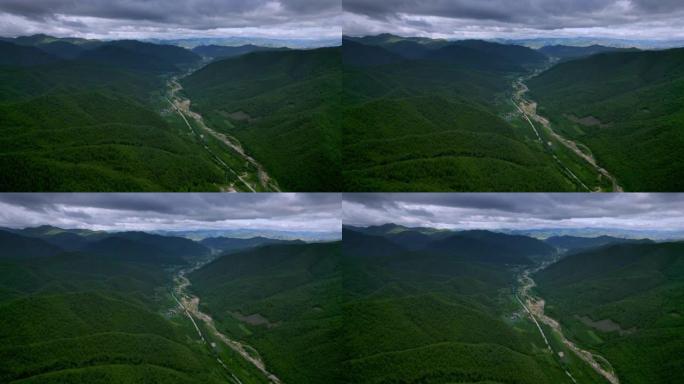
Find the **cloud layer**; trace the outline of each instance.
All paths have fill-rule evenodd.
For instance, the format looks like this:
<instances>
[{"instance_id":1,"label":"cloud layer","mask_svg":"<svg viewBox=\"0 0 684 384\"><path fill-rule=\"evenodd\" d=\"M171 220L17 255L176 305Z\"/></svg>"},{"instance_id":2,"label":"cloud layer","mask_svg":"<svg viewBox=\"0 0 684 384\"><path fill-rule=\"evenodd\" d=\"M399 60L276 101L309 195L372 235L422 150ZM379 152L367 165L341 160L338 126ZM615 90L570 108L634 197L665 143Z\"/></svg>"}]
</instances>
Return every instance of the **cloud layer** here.
<instances>
[{"instance_id":1,"label":"cloud layer","mask_svg":"<svg viewBox=\"0 0 684 384\"><path fill-rule=\"evenodd\" d=\"M67 193L63 194L39 193L22 194L0 194L0 227L20 228L30 226L51 225L69 228L88 228L100 230L183 230L206 229L257 229L311 231L318 232L339 231L341 227L341 196L337 194L312 194L290 193L264 194L187 194L179 193L131 194Z\"/></svg>"},{"instance_id":2,"label":"cloud layer","mask_svg":"<svg viewBox=\"0 0 684 384\"><path fill-rule=\"evenodd\" d=\"M640 39L667 39L684 37L684 2L676 0L472 0L345 0L343 4L344 12L344 34L359 35L387 32L403 35L466 38L494 38L565 37L588 36Z\"/></svg>"},{"instance_id":3,"label":"cloud layer","mask_svg":"<svg viewBox=\"0 0 684 384\"><path fill-rule=\"evenodd\" d=\"M513 193L493 194L481 193L415 194L343 194L343 224L365 226L382 224L390 222L410 226L421 226L456 229L529 229L552 228L605 228L659 230L684 230L684 194L535 194Z\"/></svg>"},{"instance_id":4,"label":"cloud layer","mask_svg":"<svg viewBox=\"0 0 684 384\"><path fill-rule=\"evenodd\" d=\"M61 36L78 36L92 38L167 38L217 36L237 36L297 38L333 38L341 35L341 0L88 0L84 1L62 0L0 0L0 35L9 36L43 33Z\"/></svg>"}]
</instances>

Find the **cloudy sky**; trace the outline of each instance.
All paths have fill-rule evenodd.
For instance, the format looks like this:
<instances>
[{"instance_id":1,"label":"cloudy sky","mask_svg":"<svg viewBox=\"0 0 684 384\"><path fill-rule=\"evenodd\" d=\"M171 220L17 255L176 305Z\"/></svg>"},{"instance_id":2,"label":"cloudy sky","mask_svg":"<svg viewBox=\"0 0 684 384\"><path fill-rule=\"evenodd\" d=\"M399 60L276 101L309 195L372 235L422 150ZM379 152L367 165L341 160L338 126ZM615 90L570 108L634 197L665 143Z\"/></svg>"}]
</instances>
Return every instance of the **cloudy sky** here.
<instances>
[{"instance_id":1,"label":"cloudy sky","mask_svg":"<svg viewBox=\"0 0 684 384\"><path fill-rule=\"evenodd\" d=\"M111 39L126 38L162 38L239 36L281 38L335 38L341 36L341 0L0 0L0 36L12 36L44 33L53 35Z\"/></svg>"},{"instance_id":2,"label":"cloudy sky","mask_svg":"<svg viewBox=\"0 0 684 384\"><path fill-rule=\"evenodd\" d=\"M381 0L344 0L344 33L350 35L362 35L386 32L407 36L421 36L447 38L498 38L561 37L603 37L637 39L671 39L684 38L684 1L680 0Z\"/></svg>"},{"instance_id":3,"label":"cloudy sky","mask_svg":"<svg viewBox=\"0 0 684 384\"><path fill-rule=\"evenodd\" d=\"M518 194L514 193L492 194L483 193L467 194L343 194L343 222L348 225L363 226L393 223L409 226L419 226L454 229L530 229L553 228L604 228L654 230L684 230L684 194Z\"/></svg>"},{"instance_id":4,"label":"cloudy sky","mask_svg":"<svg viewBox=\"0 0 684 384\"><path fill-rule=\"evenodd\" d=\"M288 193L266 194L184 194L180 193L164 194L83 194L77 193L55 194L28 194L0 194L0 227L20 228L29 226L52 225L67 228L88 228L98 230L171 230L226 229L293 230L299 231L328 232L341 230L341 196L337 194L304 194Z\"/></svg>"}]
</instances>

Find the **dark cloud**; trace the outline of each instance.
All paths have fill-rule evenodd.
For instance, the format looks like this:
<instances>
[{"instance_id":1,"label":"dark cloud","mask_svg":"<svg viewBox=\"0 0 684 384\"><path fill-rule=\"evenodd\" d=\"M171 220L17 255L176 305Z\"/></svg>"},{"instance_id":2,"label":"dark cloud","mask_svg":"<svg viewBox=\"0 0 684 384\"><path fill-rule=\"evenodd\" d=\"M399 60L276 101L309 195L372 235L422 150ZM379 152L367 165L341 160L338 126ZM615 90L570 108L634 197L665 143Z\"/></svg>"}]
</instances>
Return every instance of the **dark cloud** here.
<instances>
[{"instance_id":1,"label":"dark cloud","mask_svg":"<svg viewBox=\"0 0 684 384\"><path fill-rule=\"evenodd\" d=\"M81 227L104 229L145 229L247 228L288 229L319 231L333 231L340 226L341 195L337 194L303 194L289 193L267 194L183 194L179 193L165 194L84 194L78 193L50 194L0 194L0 227L20 227L49 224L58 226Z\"/></svg>"},{"instance_id":2,"label":"dark cloud","mask_svg":"<svg viewBox=\"0 0 684 384\"><path fill-rule=\"evenodd\" d=\"M671 38L675 35L682 36L681 26L684 15L684 2L679 0L467 0L344 0L343 7L345 12L344 33L354 35L387 32L409 35L425 35L439 37L509 37L562 36L597 36L635 38Z\"/></svg>"},{"instance_id":3,"label":"dark cloud","mask_svg":"<svg viewBox=\"0 0 684 384\"><path fill-rule=\"evenodd\" d=\"M195 36L225 34L244 35L249 33L261 36L278 37L333 37L341 32L340 19L342 3L338 0L87 0L83 1L63 0L0 0L0 34L17 34L16 30L23 30L24 34L41 32L62 35L97 37L164 37L177 38L191 35ZM80 28L73 22L82 23Z\"/></svg>"},{"instance_id":4,"label":"dark cloud","mask_svg":"<svg viewBox=\"0 0 684 384\"><path fill-rule=\"evenodd\" d=\"M553 226L566 227L593 227L684 229L684 194L575 194L473 193L427 194L414 193L410 194L343 194L343 222L353 225L372 225L393 222L408 225L459 228L537 228Z\"/></svg>"}]
</instances>

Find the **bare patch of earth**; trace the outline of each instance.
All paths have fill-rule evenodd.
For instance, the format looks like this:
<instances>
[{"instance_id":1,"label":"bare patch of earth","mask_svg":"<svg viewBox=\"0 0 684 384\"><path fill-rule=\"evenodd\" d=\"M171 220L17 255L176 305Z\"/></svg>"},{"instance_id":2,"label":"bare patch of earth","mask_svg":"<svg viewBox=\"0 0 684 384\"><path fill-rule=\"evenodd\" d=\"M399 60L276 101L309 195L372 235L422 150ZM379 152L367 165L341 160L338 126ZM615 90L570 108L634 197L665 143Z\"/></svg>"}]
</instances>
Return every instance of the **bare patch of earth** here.
<instances>
[{"instance_id":1,"label":"bare patch of earth","mask_svg":"<svg viewBox=\"0 0 684 384\"><path fill-rule=\"evenodd\" d=\"M262 315L258 313L248 315L244 315L238 312L229 312L231 316L232 316L238 320L246 323L252 325L257 326L264 325L271 328L277 325L277 324L271 322L266 318Z\"/></svg>"},{"instance_id":2,"label":"bare patch of earth","mask_svg":"<svg viewBox=\"0 0 684 384\"><path fill-rule=\"evenodd\" d=\"M579 316L575 315L575 318L579 319L585 325L593 328L603 332L618 332L621 336L632 333L636 330L636 328L624 329L617 323L609 319L605 319L594 321L590 317L586 316Z\"/></svg>"},{"instance_id":3,"label":"bare patch of earth","mask_svg":"<svg viewBox=\"0 0 684 384\"><path fill-rule=\"evenodd\" d=\"M604 127L608 127L612 125L611 123L603 123L597 118L591 115L580 118L574 115L570 114L565 117L575 123L582 124L580 125L591 127L595 126Z\"/></svg>"},{"instance_id":4,"label":"bare patch of earth","mask_svg":"<svg viewBox=\"0 0 684 384\"><path fill-rule=\"evenodd\" d=\"M250 116L250 115L243 111L235 111L237 112L229 113L228 116L232 119L238 121L246 121L250 123L254 122L256 119Z\"/></svg>"}]
</instances>

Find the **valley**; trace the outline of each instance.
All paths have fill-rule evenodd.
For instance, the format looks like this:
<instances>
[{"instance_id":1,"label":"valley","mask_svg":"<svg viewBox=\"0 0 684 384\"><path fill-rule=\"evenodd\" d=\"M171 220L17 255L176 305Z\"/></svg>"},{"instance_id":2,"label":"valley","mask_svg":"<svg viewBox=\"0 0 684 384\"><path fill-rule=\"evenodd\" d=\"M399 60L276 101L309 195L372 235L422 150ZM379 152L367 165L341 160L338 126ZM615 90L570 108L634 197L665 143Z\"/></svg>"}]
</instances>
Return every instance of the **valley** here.
<instances>
[{"instance_id":1,"label":"valley","mask_svg":"<svg viewBox=\"0 0 684 384\"><path fill-rule=\"evenodd\" d=\"M240 252L251 255L270 242L285 242L272 248L287 257L292 243L296 249L307 254L317 248L334 250L331 246L264 238L242 239L220 238L208 239L206 243L246 243L248 247L227 257L217 248L208 249L200 242L172 236L162 236L141 232L112 232L73 230L44 226L19 230L0 230L0 245L6 250L0 253L0 337L3 345L0 349L0 380L4 382L50 382L49 378L71 382L88 381L91 376L99 374L106 382L143 382L153 380L176 383L282 384L282 380L270 370L274 360L279 370L298 369L306 370L305 365L293 368L287 360L275 359L271 348L265 356L244 341L245 334L232 335L224 330L225 322L217 323L194 291L188 276L225 257L241 258ZM267 336L284 326L280 321L274 330L245 321L241 329L267 330ZM295 342L288 335L282 342ZM290 351L291 346L283 345L282 349ZM249 289L262 289L257 284Z\"/></svg>"},{"instance_id":2,"label":"valley","mask_svg":"<svg viewBox=\"0 0 684 384\"><path fill-rule=\"evenodd\" d=\"M307 50L262 48L254 46L187 49L179 46L133 40L104 41L35 35L0 39L0 125L3 135L0 143L0 189L6 191L174 191L277 192L283 190L325 191L338 190L340 153L339 106L335 101L342 89L337 48L323 48ZM222 90L213 83L194 86L208 71L211 79L225 79Z\"/></svg>"},{"instance_id":3,"label":"valley","mask_svg":"<svg viewBox=\"0 0 684 384\"><path fill-rule=\"evenodd\" d=\"M563 351L554 351L549 343L546 335L538 322L539 321L549 327L551 331L556 333L564 346L574 353L584 362L590 366L599 374L612 384L619 384L619 380L609 363L606 359L581 348L575 343L566 338L558 321L548 316L544 311L545 301L541 298L533 296L530 291L537 285L530 275L544 269L547 265L540 265L531 270L527 269L519 275L517 279L519 286L516 294L516 298L524 308L536 325L550 350L562 357ZM578 382L571 373L564 367L566 373L571 379L574 384ZM600 364L597 360L601 360Z\"/></svg>"},{"instance_id":4,"label":"valley","mask_svg":"<svg viewBox=\"0 0 684 384\"><path fill-rule=\"evenodd\" d=\"M253 158L246 154L241 144L234 137L229 137L225 134L219 133L207 126L201 115L191 110L191 101L181 96L183 89L178 77L174 76L167 83L169 91L167 100L178 113L181 117L189 129L202 144L205 149L226 172L232 174L241 183L240 188L250 192L265 191L272 191L279 192L280 190L275 182L266 172L263 167ZM217 156L208 145L204 136L206 132L219 141L225 146L224 151L232 154L243 160L250 167L242 167L246 169L239 173L228 165L221 157ZM228 192L237 192L238 190L234 184L232 184L226 187ZM190 71L182 77L190 75L194 71ZM189 124L188 117L193 121L193 125ZM199 127L199 132L192 126ZM250 171L258 176L250 175ZM248 179L257 179L254 181L248 181Z\"/></svg>"},{"instance_id":5,"label":"valley","mask_svg":"<svg viewBox=\"0 0 684 384\"><path fill-rule=\"evenodd\" d=\"M186 275L191 272L204 266L198 263L190 268L180 270L173 278L175 284L172 294L175 300L192 322L203 342L212 347L216 344L213 342L208 342L195 321L195 319L202 322L211 335L234 351L260 371L267 378L270 383L277 384L282 383L276 376L266 370L265 365L254 348L246 346L239 342L231 339L224 334L217 330L213 320L209 315L200 311L199 306L200 299L187 291L188 288L191 284ZM228 368L219 355L217 359L221 365L228 370ZM243 383L231 372L231 376L235 380L237 384Z\"/></svg>"},{"instance_id":6,"label":"valley","mask_svg":"<svg viewBox=\"0 0 684 384\"><path fill-rule=\"evenodd\" d=\"M567 140L560 142L561 137L539 123L541 117L531 110L523 82L548 66L549 58L534 49L478 40L449 41L437 39L410 38L385 34L376 36L346 37L343 46L345 65L345 142L345 181L348 191L378 190L399 191L585 191L611 190L611 186L594 166L576 154Z\"/></svg>"},{"instance_id":7,"label":"valley","mask_svg":"<svg viewBox=\"0 0 684 384\"><path fill-rule=\"evenodd\" d=\"M583 160L601 176L610 181L610 189L607 191L619 192L623 192L622 188L617 182L614 176L597 164L596 160L587 147L562 136L553 129L548 119L537 114L537 103L527 98L526 95L529 89L525 83L525 81L539 74L539 71L529 76L518 78L513 84L514 91L512 100L518 110L528 122L534 131L540 143L544 145L544 140L535 126L533 121L539 124L543 127L543 131L544 137L549 136L547 146L551 148L550 151L554 151L552 141L563 145L575 155ZM592 190L567 167L564 165L556 154L552 154L553 157L571 178L580 184L586 191L593 192L599 192L603 191L600 180L598 181L598 185Z\"/></svg>"},{"instance_id":8,"label":"valley","mask_svg":"<svg viewBox=\"0 0 684 384\"><path fill-rule=\"evenodd\" d=\"M512 43L477 40L452 40L384 34L363 36L343 36L344 86L344 154L343 178L346 191L429 192L459 191L526 192L543 191L612 192L635 191L678 191L678 181L665 175L681 174L682 136L677 127L681 126L682 49L645 50L594 45L578 47L557 45L532 48Z\"/></svg>"},{"instance_id":9,"label":"valley","mask_svg":"<svg viewBox=\"0 0 684 384\"><path fill-rule=\"evenodd\" d=\"M661 352L671 360L682 347L679 340L668 341L660 349L657 334L680 335L682 325L678 317L667 314L681 301L681 282L676 280L682 264L681 242L657 243L649 240L611 237L551 237L544 240L485 231L454 231L386 224L366 227L345 227L344 238L347 263L350 352L354 357L347 362L354 382L387 382L400 379L408 383L444 383L465 380L524 383L613 383L665 382L682 374L681 369L660 367ZM522 359L503 376L499 377L501 367L491 367L489 357L498 356L498 362L505 365L513 359L510 352ZM660 279L651 269L661 270L667 266L673 268L666 279ZM480 354L470 343L488 347L489 352ZM640 346L647 349L648 358L637 352ZM369 345L371 340L381 340L380 345ZM640 329L635 321L650 329Z\"/></svg>"}]
</instances>

